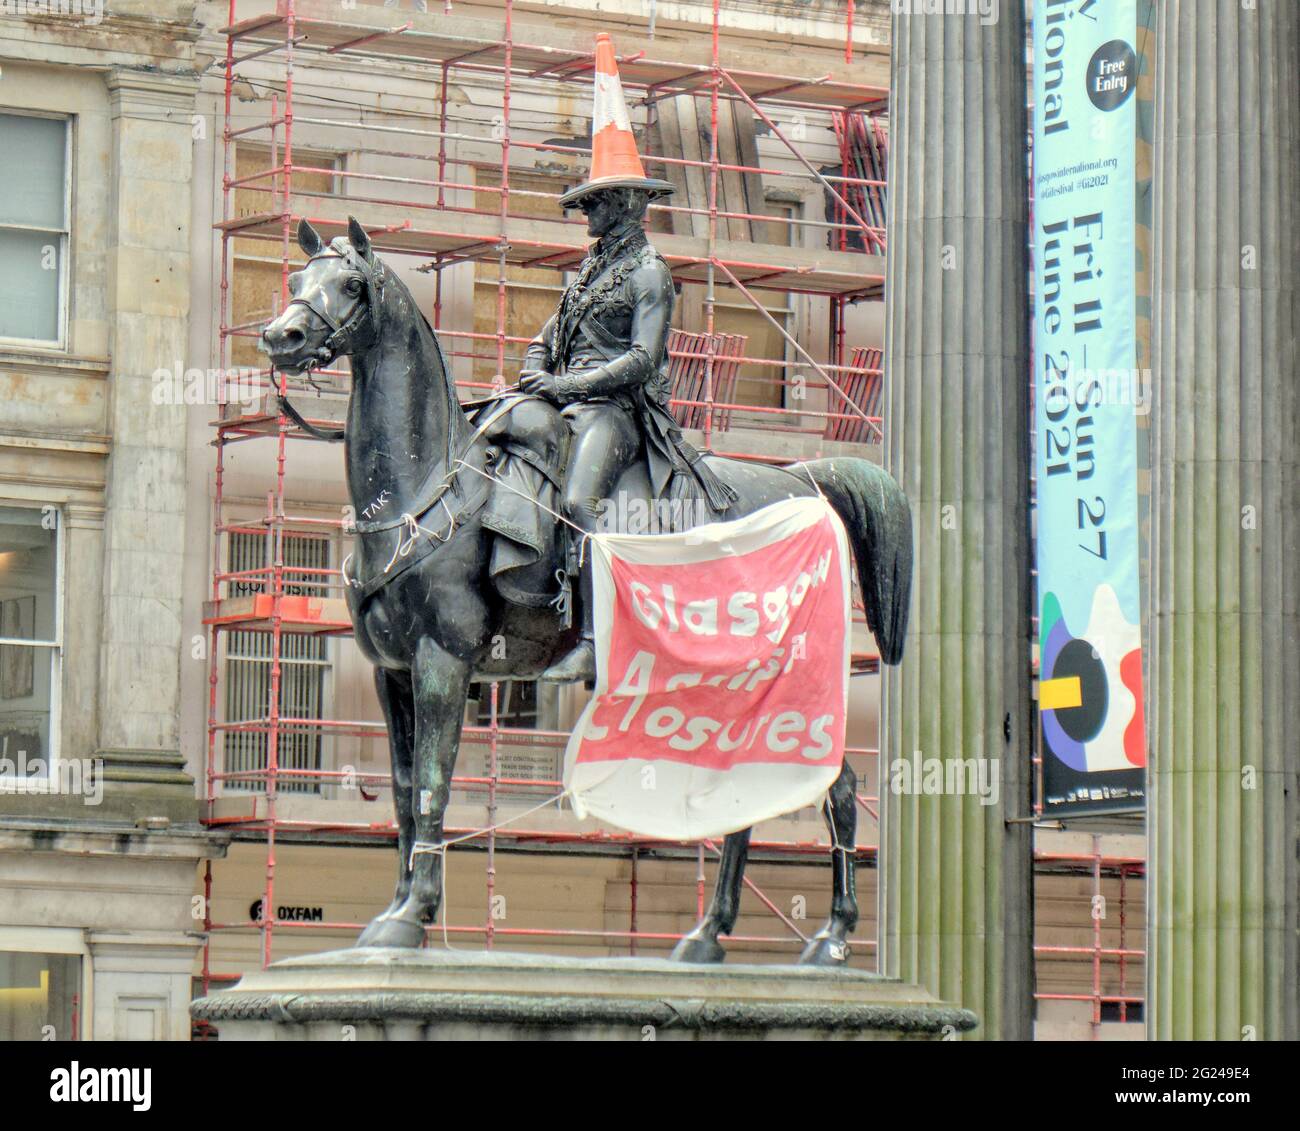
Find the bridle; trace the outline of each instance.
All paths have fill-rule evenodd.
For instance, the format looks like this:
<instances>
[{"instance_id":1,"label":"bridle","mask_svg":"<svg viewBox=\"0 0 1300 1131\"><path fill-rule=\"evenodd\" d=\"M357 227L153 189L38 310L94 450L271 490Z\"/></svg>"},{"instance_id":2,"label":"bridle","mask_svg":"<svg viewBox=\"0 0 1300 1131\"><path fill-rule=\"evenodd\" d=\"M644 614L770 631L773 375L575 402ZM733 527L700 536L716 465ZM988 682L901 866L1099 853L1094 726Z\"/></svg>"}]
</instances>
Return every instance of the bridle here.
<instances>
[{"instance_id":1,"label":"bridle","mask_svg":"<svg viewBox=\"0 0 1300 1131\"><path fill-rule=\"evenodd\" d=\"M348 241L340 239L329 250L310 257L307 264L327 258L342 259L348 268L357 272L363 278L363 289L346 315L337 321L306 298L299 296L291 298L284 309L300 304L329 328L330 334L311 360L303 367L308 379L315 387L311 377L311 370L328 364L336 357L366 349L379 340L382 320L382 304L386 273L383 263L377 259L369 261L358 255ZM322 429L310 423L297 411L284 394L277 391L276 397L282 409L301 429L318 439L330 442L341 442L345 437L345 429Z\"/></svg>"},{"instance_id":2,"label":"bridle","mask_svg":"<svg viewBox=\"0 0 1300 1131\"><path fill-rule=\"evenodd\" d=\"M317 362L306 366L308 370L328 363L335 357L367 348L379 339L383 290L387 275L380 260L366 261L345 240L338 240L344 251L333 249L319 253L308 260L308 265L322 259L341 259L349 269L362 276L363 289L346 315L337 321L318 308L307 298L296 296L290 299L286 306L301 305L328 327L331 332L317 353Z\"/></svg>"}]
</instances>

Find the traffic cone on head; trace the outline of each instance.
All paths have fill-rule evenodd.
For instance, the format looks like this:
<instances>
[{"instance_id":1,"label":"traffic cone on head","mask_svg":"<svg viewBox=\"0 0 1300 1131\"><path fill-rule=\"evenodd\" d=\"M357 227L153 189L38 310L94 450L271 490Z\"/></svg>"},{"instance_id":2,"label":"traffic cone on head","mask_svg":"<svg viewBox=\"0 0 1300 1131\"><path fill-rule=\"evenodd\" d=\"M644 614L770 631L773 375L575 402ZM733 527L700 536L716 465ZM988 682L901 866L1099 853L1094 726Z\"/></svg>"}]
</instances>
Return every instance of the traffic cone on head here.
<instances>
[{"instance_id":1,"label":"traffic cone on head","mask_svg":"<svg viewBox=\"0 0 1300 1131\"><path fill-rule=\"evenodd\" d=\"M587 181L560 197L560 205L566 209L576 206L582 198L602 189L621 187L644 189L654 198L671 194L675 187L669 182L647 177L637 150L618 71L612 41L607 33L599 33L596 38L594 105L592 132L592 167Z\"/></svg>"}]
</instances>

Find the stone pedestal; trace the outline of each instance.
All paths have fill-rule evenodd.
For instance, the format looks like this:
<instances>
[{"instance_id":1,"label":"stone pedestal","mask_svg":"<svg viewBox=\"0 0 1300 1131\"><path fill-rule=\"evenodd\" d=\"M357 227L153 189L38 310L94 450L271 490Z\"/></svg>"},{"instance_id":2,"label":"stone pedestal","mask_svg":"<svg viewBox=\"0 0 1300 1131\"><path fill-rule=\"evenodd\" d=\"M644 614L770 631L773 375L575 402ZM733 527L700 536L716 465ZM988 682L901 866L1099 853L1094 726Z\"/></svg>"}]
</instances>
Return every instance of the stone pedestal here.
<instances>
[{"instance_id":1,"label":"stone pedestal","mask_svg":"<svg viewBox=\"0 0 1300 1131\"><path fill-rule=\"evenodd\" d=\"M698 1040L708 1039L921 1040L954 1039L977 1026L974 1013L945 1005L917 987L859 971L751 965L704 967L643 958L579 958L435 948L411 952L373 949L351 949L289 959L245 976L235 988L198 1000L191 1007L192 1017L216 1024L222 1040L479 1040L502 1039Z\"/></svg>"}]
</instances>

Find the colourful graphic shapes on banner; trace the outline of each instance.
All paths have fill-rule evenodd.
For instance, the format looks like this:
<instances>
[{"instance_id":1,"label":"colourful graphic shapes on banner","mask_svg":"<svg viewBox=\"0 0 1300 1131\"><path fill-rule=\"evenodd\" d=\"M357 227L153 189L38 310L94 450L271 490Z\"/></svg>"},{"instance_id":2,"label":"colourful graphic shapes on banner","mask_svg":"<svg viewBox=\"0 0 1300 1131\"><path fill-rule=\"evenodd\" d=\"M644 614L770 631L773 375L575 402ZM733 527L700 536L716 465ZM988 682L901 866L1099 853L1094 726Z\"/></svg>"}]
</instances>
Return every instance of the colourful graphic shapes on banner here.
<instances>
[{"instance_id":1,"label":"colourful graphic shapes on banner","mask_svg":"<svg viewBox=\"0 0 1300 1131\"><path fill-rule=\"evenodd\" d=\"M1059 760L1079 772L1127 769L1145 764L1143 722L1140 636L1139 627L1125 619L1113 588L1101 584L1094 593L1089 624L1080 637L1073 634L1062 614L1055 593L1044 596L1040 696L1045 747Z\"/></svg>"},{"instance_id":2,"label":"colourful graphic shapes on banner","mask_svg":"<svg viewBox=\"0 0 1300 1131\"><path fill-rule=\"evenodd\" d=\"M1078 707L1082 705L1082 688L1081 681L1077 675L1043 681L1040 685L1040 708L1044 710Z\"/></svg>"},{"instance_id":3,"label":"colourful graphic shapes on banner","mask_svg":"<svg viewBox=\"0 0 1300 1131\"><path fill-rule=\"evenodd\" d=\"M1142 660L1141 650L1135 650L1124 656L1120 666L1120 672L1123 682L1135 699L1136 707L1131 720L1124 734L1124 751L1129 762L1136 767L1146 766L1145 726L1144 721L1143 696Z\"/></svg>"}]
</instances>

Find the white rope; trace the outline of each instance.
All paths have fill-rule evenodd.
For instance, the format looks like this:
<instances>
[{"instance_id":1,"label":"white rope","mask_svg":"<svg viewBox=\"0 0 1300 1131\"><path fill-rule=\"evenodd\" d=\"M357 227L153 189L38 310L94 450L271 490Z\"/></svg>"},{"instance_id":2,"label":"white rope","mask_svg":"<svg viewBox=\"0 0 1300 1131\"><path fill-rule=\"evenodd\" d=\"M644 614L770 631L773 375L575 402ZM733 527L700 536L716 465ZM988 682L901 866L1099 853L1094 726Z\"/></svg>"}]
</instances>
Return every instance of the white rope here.
<instances>
[{"instance_id":1,"label":"white rope","mask_svg":"<svg viewBox=\"0 0 1300 1131\"><path fill-rule=\"evenodd\" d=\"M399 522L405 525L398 527L399 533L398 540L393 553L382 572L387 575L399 559L407 557L422 533L434 540L443 543L449 540L455 529L455 516L450 510L443 495L438 500L444 508L449 520L449 526L445 535L440 536L435 532L421 526L415 517L408 512L403 512L399 517Z\"/></svg>"},{"instance_id":2,"label":"white rope","mask_svg":"<svg viewBox=\"0 0 1300 1131\"><path fill-rule=\"evenodd\" d=\"M821 490L820 486L812 476L806 464L800 464L799 467L807 473L807 477L821 499L829 505L829 501Z\"/></svg>"},{"instance_id":3,"label":"white rope","mask_svg":"<svg viewBox=\"0 0 1300 1131\"><path fill-rule=\"evenodd\" d=\"M587 540L593 537L592 533L584 530L565 516L547 506L533 496L521 491L499 477L462 460L455 460L457 468L464 467L497 484L535 505L582 536L579 554L579 565L584 561L585 548Z\"/></svg>"},{"instance_id":4,"label":"white rope","mask_svg":"<svg viewBox=\"0 0 1300 1131\"><path fill-rule=\"evenodd\" d=\"M449 887L449 856L447 850L454 845L494 832L560 801L566 796L566 790L528 809L495 824L440 843L414 841L408 858L408 870L413 868L416 855L423 854L442 855L442 899L440 908L443 940L445 949L458 949L451 946L448 936L449 907L447 898Z\"/></svg>"},{"instance_id":5,"label":"white rope","mask_svg":"<svg viewBox=\"0 0 1300 1131\"><path fill-rule=\"evenodd\" d=\"M455 838L434 843L417 841L412 845L408 867L413 866L414 858L418 854L433 854L444 852L448 848L472 839L494 832L560 801L566 796L566 792L562 792L532 807L494 825L470 832Z\"/></svg>"}]
</instances>

